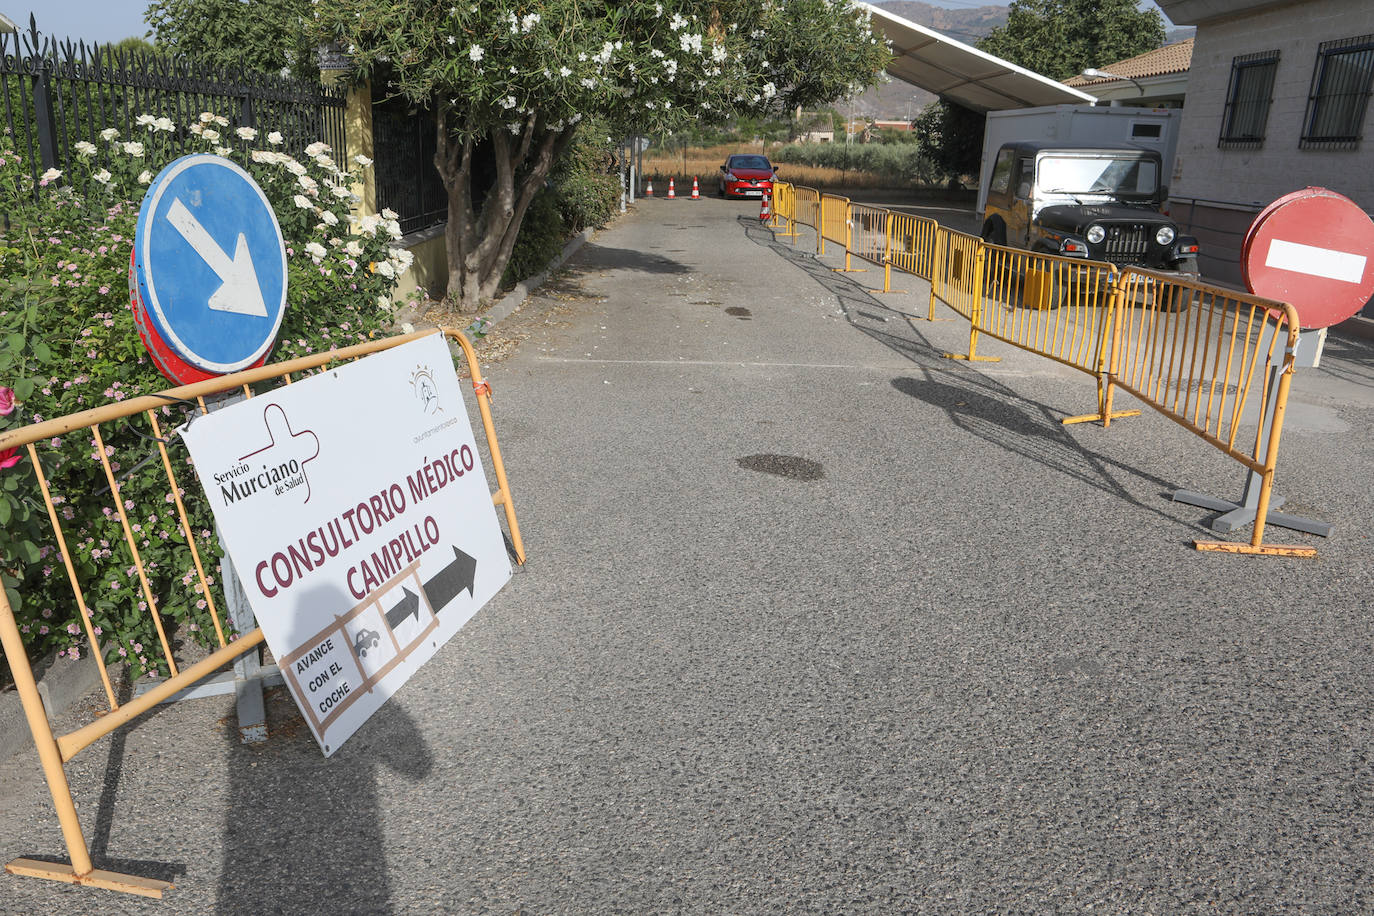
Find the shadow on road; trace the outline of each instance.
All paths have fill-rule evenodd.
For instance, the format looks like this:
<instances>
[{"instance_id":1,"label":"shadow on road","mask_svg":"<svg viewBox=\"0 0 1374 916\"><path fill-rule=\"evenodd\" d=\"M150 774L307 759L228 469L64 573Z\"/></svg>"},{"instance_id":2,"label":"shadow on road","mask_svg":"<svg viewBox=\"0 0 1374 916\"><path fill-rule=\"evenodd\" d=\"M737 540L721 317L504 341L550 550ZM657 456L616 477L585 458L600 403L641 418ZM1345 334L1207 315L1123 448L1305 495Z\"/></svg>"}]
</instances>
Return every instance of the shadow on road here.
<instances>
[{"instance_id":1,"label":"shadow on road","mask_svg":"<svg viewBox=\"0 0 1374 916\"><path fill-rule=\"evenodd\" d=\"M271 738L259 747L241 745L236 730L228 730L228 801L225 807L224 852L216 914L236 914L340 912L383 916L394 912L377 784L379 769L389 769L414 782L426 777L432 768L432 757L418 729L402 707L393 702L384 707L331 758L324 758L289 695L281 689L270 692L268 713Z\"/></svg>"},{"instance_id":2,"label":"shadow on road","mask_svg":"<svg viewBox=\"0 0 1374 916\"><path fill-rule=\"evenodd\" d=\"M692 268L670 258L645 252L641 250L605 247L589 242L581 250L578 256L579 265L583 268L612 268L639 271L654 274L683 274L690 273Z\"/></svg>"},{"instance_id":3,"label":"shadow on road","mask_svg":"<svg viewBox=\"0 0 1374 916\"><path fill-rule=\"evenodd\" d=\"M777 241L771 232L753 220L741 219L748 237L757 244L769 247L835 297L849 324L909 361L925 376L900 376L892 380L894 389L947 411L955 425L1007 451L1057 471L1175 523L1176 517L1140 501L1118 482L1117 474L1127 474L1158 487L1166 498L1177 484L1084 447L1059 423L1065 412L1029 398L978 370L975 364L948 360L915 323L926 318L890 307L853 277L866 275L838 273L817 259L814 254ZM1210 530L1200 523L1194 526L1200 531Z\"/></svg>"}]
</instances>

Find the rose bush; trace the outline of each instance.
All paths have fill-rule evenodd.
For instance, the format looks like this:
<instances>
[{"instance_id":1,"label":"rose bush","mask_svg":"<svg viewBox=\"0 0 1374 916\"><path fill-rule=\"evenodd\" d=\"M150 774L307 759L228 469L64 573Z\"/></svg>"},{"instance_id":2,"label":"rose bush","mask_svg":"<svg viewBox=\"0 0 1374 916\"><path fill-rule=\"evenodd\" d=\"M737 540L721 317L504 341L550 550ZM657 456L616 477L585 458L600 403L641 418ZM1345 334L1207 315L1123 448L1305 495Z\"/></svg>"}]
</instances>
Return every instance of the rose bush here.
<instances>
[{"instance_id":1,"label":"rose bush","mask_svg":"<svg viewBox=\"0 0 1374 916\"><path fill-rule=\"evenodd\" d=\"M324 143L311 144L300 157L284 151L281 134L232 125L228 119L207 111L185 126L151 114L139 116L133 137L108 128L96 142L77 142L67 170L48 169L34 185L26 164L10 149L0 149L0 207L6 214L0 241L0 430L171 387L144 353L128 303L127 275L140 198L159 170L174 158L173 136L238 162L259 183L278 216L288 253L288 302L272 362L358 343L391 327L397 277L410 265L410 253L395 246L400 233L394 213L353 218L351 187L368 160L337 163ZM191 549L195 544L213 585L218 554L210 512L190 480L189 456L171 432L194 407L172 402L157 411L190 518L191 540L183 533L150 422L140 416L100 426L100 442L87 430L36 444L68 550L66 559L55 540L27 449L0 452L0 576L33 656L52 650L79 658L86 641L63 561L69 559L83 588L89 618L109 661L128 661L134 676L165 671L148 600L156 601L171 635L193 640L213 635L206 597L195 573ZM132 546L120 522L120 507L128 515ZM146 587L134 560L136 549L146 574Z\"/></svg>"}]
</instances>

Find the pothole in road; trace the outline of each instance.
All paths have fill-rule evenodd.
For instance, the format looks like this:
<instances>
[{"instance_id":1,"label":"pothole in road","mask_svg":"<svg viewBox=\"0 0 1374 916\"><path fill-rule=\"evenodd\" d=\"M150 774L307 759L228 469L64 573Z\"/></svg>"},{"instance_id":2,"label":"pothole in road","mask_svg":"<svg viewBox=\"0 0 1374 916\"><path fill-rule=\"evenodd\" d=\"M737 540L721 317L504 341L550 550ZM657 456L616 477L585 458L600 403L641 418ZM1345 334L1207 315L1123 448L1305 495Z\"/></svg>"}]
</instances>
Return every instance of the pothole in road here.
<instances>
[{"instance_id":1,"label":"pothole in road","mask_svg":"<svg viewBox=\"0 0 1374 916\"><path fill-rule=\"evenodd\" d=\"M824 478L824 470L821 463L803 457L774 454L757 454L737 459L739 467L749 470L777 475L788 479L804 481L814 481Z\"/></svg>"},{"instance_id":2,"label":"pothole in road","mask_svg":"<svg viewBox=\"0 0 1374 916\"><path fill-rule=\"evenodd\" d=\"M744 320L752 320L752 314L749 308L741 307L730 307L725 309L725 314Z\"/></svg>"}]
</instances>

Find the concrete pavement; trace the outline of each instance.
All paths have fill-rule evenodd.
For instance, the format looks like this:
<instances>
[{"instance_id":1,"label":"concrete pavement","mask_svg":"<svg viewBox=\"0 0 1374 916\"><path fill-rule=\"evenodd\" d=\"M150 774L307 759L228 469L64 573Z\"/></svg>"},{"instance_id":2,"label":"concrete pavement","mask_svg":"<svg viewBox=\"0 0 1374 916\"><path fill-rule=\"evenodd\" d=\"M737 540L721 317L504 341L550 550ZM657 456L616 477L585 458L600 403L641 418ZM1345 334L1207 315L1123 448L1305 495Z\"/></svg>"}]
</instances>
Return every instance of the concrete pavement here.
<instances>
[{"instance_id":1,"label":"concrete pavement","mask_svg":"<svg viewBox=\"0 0 1374 916\"><path fill-rule=\"evenodd\" d=\"M265 748L237 746L228 702L204 700L164 708L79 756L69 769L98 865L173 879L179 885L160 903L0 876L0 913L690 913L1363 912L1374 908L1368 807L1374 790L1370 605L1374 351L1366 341L1333 339L1321 368L1298 376L1277 479L1289 510L1335 523L1330 540L1270 529L1268 540L1318 543L1318 560L1273 560L1196 554L1208 513L1167 499L1178 486L1238 497L1243 477L1234 464L1161 416L1063 428L1057 418L1092 408L1090 378L985 338L978 348L1004 362L969 366L939 356L968 342L963 321L924 322L926 290L875 298L876 272L843 275L758 227L755 203L647 200L591 241L497 330L516 344L489 367L497 424L530 560L507 587L334 757L325 761L287 701L274 704ZM0 857L63 854L31 749L0 769Z\"/></svg>"}]
</instances>

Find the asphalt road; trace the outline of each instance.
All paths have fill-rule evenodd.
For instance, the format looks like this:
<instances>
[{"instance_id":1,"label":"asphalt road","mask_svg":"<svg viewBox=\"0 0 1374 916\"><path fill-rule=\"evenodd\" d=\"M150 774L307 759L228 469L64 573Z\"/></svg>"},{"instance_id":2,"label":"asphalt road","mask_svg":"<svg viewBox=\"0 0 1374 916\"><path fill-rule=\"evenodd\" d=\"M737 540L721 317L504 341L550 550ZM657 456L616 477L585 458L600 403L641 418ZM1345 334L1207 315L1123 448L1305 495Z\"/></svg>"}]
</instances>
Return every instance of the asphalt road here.
<instances>
[{"instance_id":1,"label":"asphalt road","mask_svg":"<svg viewBox=\"0 0 1374 916\"><path fill-rule=\"evenodd\" d=\"M207 699L164 708L81 755L68 768L99 866L170 878L178 885L162 903L0 875L0 911L7 913L1354 913L1374 911L1370 811L1374 801L1371 644L1374 351L1367 342L1333 338L1322 363L1296 380L1277 478L1289 510L1335 523L1329 540L1270 528L1268 541L1318 544L1317 560L1263 559L1196 553L1209 513L1168 499L1178 486L1238 498L1240 468L1160 415L1063 428L1058 418L1092 409L1092 379L984 338L978 350L1005 360L973 366L940 358L968 342L963 321L925 322L926 288L875 298L876 273L843 274L758 227L756 203L648 200L584 247L561 276L498 328L490 371L498 427L530 560L509 585L335 756L325 761L289 705L275 703L266 747L237 747L228 702ZM63 852L31 750L0 768L0 859Z\"/></svg>"}]
</instances>

